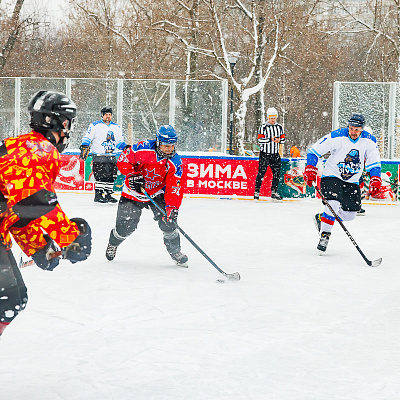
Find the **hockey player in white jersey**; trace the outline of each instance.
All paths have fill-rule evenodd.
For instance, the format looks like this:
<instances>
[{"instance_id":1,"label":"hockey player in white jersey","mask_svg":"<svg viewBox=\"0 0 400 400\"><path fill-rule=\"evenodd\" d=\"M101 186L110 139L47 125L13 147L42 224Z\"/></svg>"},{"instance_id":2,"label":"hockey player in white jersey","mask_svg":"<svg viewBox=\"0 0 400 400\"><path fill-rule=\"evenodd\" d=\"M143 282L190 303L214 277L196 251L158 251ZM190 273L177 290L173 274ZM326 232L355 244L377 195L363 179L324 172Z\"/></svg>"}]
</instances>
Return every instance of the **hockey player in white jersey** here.
<instances>
[{"instance_id":1,"label":"hockey player in white jersey","mask_svg":"<svg viewBox=\"0 0 400 400\"><path fill-rule=\"evenodd\" d=\"M352 221L361 207L361 195L359 183L364 168L371 175L369 191L372 196L379 192L381 184L381 164L376 139L372 134L363 129L365 125L364 115L353 113L348 122L348 127L336 130L318 140L307 152L307 163L304 174L304 180L311 188L316 180L318 159L329 152L329 157L326 161L321 180L321 192L338 216L344 221ZM326 204L324 212L315 215L315 223L320 234L320 238L317 249L325 253L335 220L335 218Z\"/></svg>"},{"instance_id":2,"label":"hockey player in white jersey","mask_svg":"<svg viewBox=\"0 0 400 400\"><path fill-rule=\"evenodd\" d=\"M81 153L80 158L84 160L88 157L90 150L93 156L92 164L93 166L93 174L95 178L95 194L94 201L100 203L117 203L117 199L112 197L114 182L117 176L116 154L123 151L127 145L124 140L123 134L120 126L112 121L112 107L105 106L101 110L102 119L95 121L90 124L86 134L83 136L80 148Z\"/></svg>"}]
</instances>

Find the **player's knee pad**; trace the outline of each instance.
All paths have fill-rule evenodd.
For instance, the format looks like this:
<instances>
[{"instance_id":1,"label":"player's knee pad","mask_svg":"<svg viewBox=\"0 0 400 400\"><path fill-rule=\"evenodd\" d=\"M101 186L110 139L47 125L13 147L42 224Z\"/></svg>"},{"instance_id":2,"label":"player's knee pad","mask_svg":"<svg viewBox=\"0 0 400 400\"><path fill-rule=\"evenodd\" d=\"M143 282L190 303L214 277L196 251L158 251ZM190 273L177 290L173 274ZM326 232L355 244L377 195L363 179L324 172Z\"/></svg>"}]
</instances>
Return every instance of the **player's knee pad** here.
<instances>
[{"instance_id":1,"label":"player's knee pad","mask_svg":"<svg viewBox=\"0 0 400 400\"><path fill-rule=\"evenodd\" d=\"M28 299L27 293L27 289L25 285L21 286L14 286L10 288L6 288L0 292L0 321L7 323L11 322L19 313L25 309Z\"/></svg>"}]
</instances>

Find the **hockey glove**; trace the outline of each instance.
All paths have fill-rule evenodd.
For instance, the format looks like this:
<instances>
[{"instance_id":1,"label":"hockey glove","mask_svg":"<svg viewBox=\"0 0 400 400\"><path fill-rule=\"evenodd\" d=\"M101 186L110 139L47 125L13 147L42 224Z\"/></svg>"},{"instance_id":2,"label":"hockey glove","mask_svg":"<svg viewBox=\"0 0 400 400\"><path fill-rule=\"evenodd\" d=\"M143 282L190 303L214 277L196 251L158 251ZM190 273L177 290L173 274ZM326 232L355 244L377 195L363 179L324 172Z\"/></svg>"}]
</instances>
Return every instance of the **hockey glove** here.
<instances>
[{"instance_id":1,"label":"hockey glove","mask_svg":"<svg viewBox=\"0 0 400 400\"><path fill-rule=\"evenodd\" d=\"M166 214L163 218L163 221L168 224L169 223L175 223L178 217L178 211L179 211L176 207L172 206L166 206Z\"/></svg>"},{"instance_id":2,"label":"hockey glove","mask_svg":"<svg viewBox=\"0 0 400 400\"><path fill-rule=\"evenodd\" d=\"M61 254L61 250L57 243L52 240L48 235L44 235L47 242L46 246L38 251L31 256L36 265L44 270L52 271L56 267L58 266Z\"/></svg>"},{"instance_id":3,"label":"hockey glove","mask_svg":"<svg viewBox=\"0 0 400 400\"><path fill-rule=\"evenodd\" d=\"M145 185L145 181L143 176L141 175L132 175L128 177L128 179L129 187L133 190L139 193L142 193Z\"/></svg>"},{"instance_id":4,"label":"hockey glove","mask_svg":"<svg viewBox=\"0 0 400 400\"><path fill-rule=\"evenodd\" d=\"M79 149L80 149L81 153L80 152L80 157L82 160L86 160L88 156L90 151L89 146L85 145L81 145Z\"/></svg>"},{"instance_id":5,"label":"hockey glove","mask_svg":"<svg viewBox=\"0 0 400 400\"><path fill-rule=\"evenodd\" d=\"M304 178L305 183L310 187L312 187L314 182L316 182L317 174L318 170L317 167L316 167L312 165L307 165L305 168L303 176Z\"/></svg>"},{"instance_id":6,"label":"hockey glove","mask_svg":"<svg viewBox=\"0 0 400 400\"><path fill-rule=\"evenodd\" d=\"M77 223L80 234L71 244L67 246L62 249L62 255L63 259L68 259L72 263L74 263L85 260L90 256L92 244L91 239L91 228L85 220L81 218L72 218L71 221Z\"/></svg>"},{"instance_id":7,"label":"hockey glove","mask_svg":"<svg viewBox=\"0 0 400 400\"><path fill-rule=\"evenodd\" d=\"M372 197L376 196L380 191L381 186L382 182L381 178L377 176L372 176L369 183L369 192Z\"/></svg>"}]
</instances>

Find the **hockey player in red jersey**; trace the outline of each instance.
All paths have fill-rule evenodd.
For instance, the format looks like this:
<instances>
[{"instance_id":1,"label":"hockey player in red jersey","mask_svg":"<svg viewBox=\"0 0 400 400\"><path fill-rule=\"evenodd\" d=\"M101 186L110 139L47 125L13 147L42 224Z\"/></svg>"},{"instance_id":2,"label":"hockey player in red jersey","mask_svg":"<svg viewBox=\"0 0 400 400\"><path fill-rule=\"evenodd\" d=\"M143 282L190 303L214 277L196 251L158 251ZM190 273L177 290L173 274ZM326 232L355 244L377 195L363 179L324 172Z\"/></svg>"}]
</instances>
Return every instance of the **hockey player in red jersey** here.
<instances>
[{"instance_id":1,"label":"hockey player in red jersey","mask_svg":"<svg viewBox=\"0 0 400 400\"><path fill-rule=\"evenodd\" d=\"M60 258L68 259L73 263L84 260L91 254L91 230L86 221L80 218L68 219L58 203L53 184L61 167L60 153L66 146L76 113L76 106L67 96L61 93L48 91L40 91L33 96L28 106L32 131L28 134L5 139L0 144L0 335L11 322L26 306L28 298L25 284L11 249L11 235L26 255L30 256L39 267L45 270L53 270L58 264Z\"/></svg>"},{"instance_id":2,"label":"hockey player in red jersey","mask_svg":"<svg viewBox=\"0 0 400 400\"><path fill-rule=\"evenodd\" d=\"M178 266L187 266L188 257L181 253L180 238L177 223L178 212L183 196L182 183L183 175L181 158L176 152L177 135L171 124L159 127L156 140L143 141L125 149L118 159L117 166L121 173L126 176L118 208L115 226L110 233L109 241L106 252L106 258L110 261L115 258L117 247L130 235L135 231L139 222L143 208L150 208L163 234L164 243L171 257ZM165 212L165 217L143 192L143 187L147 193Z\"/></svg>"}]
</instances>

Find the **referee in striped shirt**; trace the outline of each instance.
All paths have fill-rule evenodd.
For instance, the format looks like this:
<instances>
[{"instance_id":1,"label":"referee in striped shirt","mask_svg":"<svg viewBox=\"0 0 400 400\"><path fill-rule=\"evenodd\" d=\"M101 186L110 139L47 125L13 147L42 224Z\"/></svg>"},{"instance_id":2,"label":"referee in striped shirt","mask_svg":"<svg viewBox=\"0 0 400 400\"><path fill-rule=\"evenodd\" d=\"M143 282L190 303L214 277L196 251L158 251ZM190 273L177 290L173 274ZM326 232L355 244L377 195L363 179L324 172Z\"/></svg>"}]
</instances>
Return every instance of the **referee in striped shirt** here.
<instances>
[{"instance_id":1,"label":"referee in striped shirt","mask_svg":"<svg viewBox=\"0 0 400 400\"><path fill-rule=\"evenodd\" d=\"M285 136L282 125L277 123L278 111L274 108L268 108L267 113L267 122L260 127L258 131L258 140L260 148L259 165L258 173L255 182L255 188L254 199L259 200L259 194L263 179L269 165L273 176L271 188L271 199L281 201L281 197L277 192L280 174L281 161L281 157L279 153L279 146L285 142Z\"/></svg>"}]
</instances>

